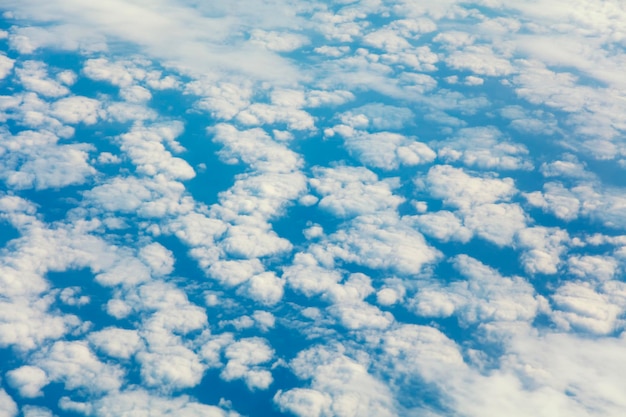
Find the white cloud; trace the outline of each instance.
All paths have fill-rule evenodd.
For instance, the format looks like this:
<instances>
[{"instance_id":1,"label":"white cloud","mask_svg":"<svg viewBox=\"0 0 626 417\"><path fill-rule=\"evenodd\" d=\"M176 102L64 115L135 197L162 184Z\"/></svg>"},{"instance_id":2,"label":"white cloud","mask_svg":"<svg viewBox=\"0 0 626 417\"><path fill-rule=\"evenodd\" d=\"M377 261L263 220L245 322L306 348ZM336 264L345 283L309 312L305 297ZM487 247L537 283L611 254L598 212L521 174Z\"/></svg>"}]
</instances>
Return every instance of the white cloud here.
<instances>
[{"instance_id":1,"label":"white cloud","mask_svg":"<svg viewBox=\"0 0 626 417\"><path fill-rule=\"evenodd\" d=\"M97 100L79 96L70 96L54 102L51 108L51 114L66 123L77 124L81 122L90 125L94 124L103 116L103 112L101 109L101 103Z\"/></svg>"},{"instance_id":2,"label":"white cloud","mask_svg":"<svg viewBox=\"0 0 626 417\"><path fill-rule=\"evenodd\" d=\"M257 29L252 31L250 34L250 42L256 44L260 45L269 50L279 52L289 52L300 48L310 42L305 36L288 32L266 31Z\"/></svg>"},{"instance_id":3,"label":"white cloud","mask_svg":"<svg viewBox=\"0 0 626 417\"><path fill-rule=\"evenodd\" d=\"M555 274L562 261L561 257L567 250L566 246L570 240L569 234L565 230L557 228L548 228L539 226L519 230L517 237L518 246L526 250L521 254L521 259L525 270L529 273Z\"/></svg>"},{"instance_id":4,"label":"white cloud","mask_svg":"<svg viewBox=\"0 0 626 417\"><path fill-rule=\"evenodd\" d=\"M262 364L266 363L274 357L274 352L265 339L257 338L242 339L231 344L225 349L224 355L228 360L227 364L220 374L221 378L227 381L238 379L243 379L250 390L260 389L265 391L274 380L270 372L262 367Z\"/></svg>"},{"instance_id":5,"label":"white cloud","mask_svg":"<svg viewBox=\"0 0 626 417\"><path fill-rule=\"evenodd\" d=\"M125 101L133 103L144 103L148 101L152 98L152 94L146 88L136 85L124 88L120 90L120 95Z\"/></svg>"},{"instance_id":6,"label":"white cloud","mask_svg":"<svg viewBox=\"0 0 626 417\"><path fill-rule=\"evenodd\" d=\"M512 178L506 178L502 179L487 176L481 177L467 174L465 170L447 165L437 165L429 169L427 176L423 181L424 185L433 197L442 199L447 204L464 209L469 209L478 205L489 203L494 203L500 201L506 201L517 192ZM418 179L418 185L421 185L422 179Z\"/></svg>"},{"instance_id":7,"label":"white cloud","mask_svg":"<svg viewBox=\"0 0 626 417\"><path fill-rule=\"evenodd\" d=\"M442 210L437 212L428 213L416 216L412 219L421 232L427 235L446 242L451 240L466 243L473 237L473 231L464 226L462 219L458 217L453 213L449 211Z\"/></svg>"},{"instance_id":8,"label":"white cloud","mask_svg":"<svg viewBox=\"0 0 626 417\"><path fill-rule=\"evenodd\" d=\"M185 395L171 398L159 396L139 388L131 390L111 393L96 400L92 403L85 403L75 402L64 396L59 403L61 409L96 417L114 417L136 415L148 415L156 417L166 417L174 415L181 417L239 417L235 411L226 411L220 408L198 402Z\"/></svg>"},{"instance_id":9,"label":"white cloud","mask_svg":"<svg viewBox=\"0 0 626 417\"><path fill-rule=\"evenodd\" d=\"M45 371L35 366L25 365L21 367L10 371L6 375L8 384L19 392L20 396L30 398L39 397L43 395L41 389L49 383L48 377Z\"/></svg>"},{"instance_id":10,"label":"white cloud","mask_svg":"<svg viewBox=\"0 0 626 417\"><path fill-rule=\"evenodd\" d=\"M551 318L562 328L566 330L573 328L599 335L607 335L622 327L623 323L618 317L623 313L624 308L613 303L609 295L596 292L592 286L586 283L574 282L567 282L560 286L552 297L556 307Z\"/></svg>"},{"instance_id":11,"label":"white cloud","mask_svg":"<svg viewBox=\"0 0 626 417\"><path fill-rule=\"evenodd\" d=\"M521 230L525 228L528 221L528 217L522 208L517 204L481 204L465 214L464 223L466 227L472 230L479 236L499 246L507 246L511 245L516 234Z\"/></svg>"},{"instance_id":12,"label":"white cloud","mask_svg":"<svg viewBox=\"0 0 626 417\"><path fill-rule=\"evenodd\" d=\"M57 341L50 347L37 353L36 365L45 370L50 381L64 382L66 390L82 389L96 393L101 393L118 390L122 385L124 373L120 367L103 363L97 358L84 342L78 341L67 342L63 341Z\"/></svg>"},{"instance_id":13,"label":"white cloud","mask_svg":"<svg viewBox=\"0 0 626 417\"><path fill-rule=\"evenodd\" d=\"M311 380L311 389L298 388L284 392L278 392L273 399L282 410L292 412L301 417L321 416L326 417L335 416L339 417L358 416L396 416L396 409L394 401L386 385L370 374L365 366L347 356L338 348L327 348L320 346L316 346L299 353L297 357L290 363L291 367L299 378ZM311 404L311 409L306 409L302 406Z\"/></svg>"},{"instance_id":14,"label":"white cloud","mask_svg":"<svg viewBox=\"0 0 626 417\"><path fill-rule=\"evenodd\" d=\"M319 203L319 207L330 212L334 215L343 218L372 213L384 210L395 209L404 199L391 193L395 185L393 181L379 181L375 173L365 168L357 167L340 166L335 168L326 168L318 167L314 168L314 177L308 181L316 191L323 196Z\"/></svg>"},{"instance_id":15,"label":"white cloud","mask_svg":"<svg viewBox=\"0 0 626 417\"><path fill-rule=\"evenodd\" d=\"M0 80L6 78L11 72L13 68L15 60L9 58L5 55L4 54L0 54Z\"/></svg>"},{"instance_id":16,"label":"white cloud","mask_svg":"<svg viewBox=\"0 0 626 417\"><path fill-rule=\"evenodd\" d=\"M331 406L332 402L332 398L330 394L311 389L303 388L294 388L284 392L279 390L274 397L274 401L280 408L281 412L288 412L299 417L320 417L332 415Z\"/></svg>"},{"instance_id":17,"label":"white cloud","mask_svg":"<svg viewBox=\"0 0 626 417\"><path fill-rule=\"evenodd\" d=\"M33 406L28 405L23 407L22 408L22 412L24 417L54 417L53 413L47 408L43 407Z\"/></svg>"},{"instance_id":18,"label":"white cloud","mask_svg":"<svg viewBox=\"0 0 626 417\"><path fill-rule=\"evenodd\" d=\"M245 294L254 300L264 305L274 305L280 302L284 293L283 287L284 285L284 281L280 279L272 272L264 272L250 278L245 289Z\"/></svg>"},{"instance_id":19,"label":"white cloud","mask_svg":"<svg viewBox=\"0 0 626 417\"><path fill-rule=\"evenodd\" d=\"M21 66L16 69L16 73L22 85L27 89L47 97L60 97L68 94L70 90L58 82L48 77L47 70L45 63L37 61L24 61Z\"/></svg>"},{"instance_id":20,"label":"white cloud","mask_svg":"<svg viewBox=\"0 0 626 417\"><path fill-rule=\"evenodd\" d=\"M453 259L455 267L467 280L454 281L446 286L436 283L420 288L413 301L413 305L417 314L427 316L442 317L457 316L463 325L493 321L532 321L537 313L541 305L535 296L533 286L520 277L503 277L497 271L466 255L460 255Z\"/></svg>"},{"instance_id":21,"label":"white cloud","mask_svg":"<svg viewBox=\"0 0 626 417\"><path fill-rule=\"evenodd\" d=\"M93 150L93 146L88 144L58 144L59 138L52 133L45 131L36 131L24 130L13 136L4 131L5 139L0 146L0 160L4 160L4 166L0 173L10 187L18 189L26 189L31 188L42 189L55 188L85 183L96 171L88 162L89 156L88 152ZM11 151L11 158L7 160L9 156L7 151Z\"/></svg>"},{"instance_id":22,"label":"white cloud","mask_svg":"<svg viewBox=\"0 0 626 417\"><path fill-rule=\"evenodd\" d=\"M0 389L0 417L14 417L18 415L18 410L17 405L13 399L8 395L4 389Z\"/></svg>"},{"instance_id":23,"label":"white cloud","mask_svg":"<svg viewBox=\"0 0 626 417\"><path fill-rule=\"evenodd\" d=\"M366 166L388 170L397 169L401 166L413 166L432 162L436 156L435 152L427 145L412 138L397 133L385 132L370 133L353 129L344 125L339 125L324 133L338 133L344 137L345 145L349 152L355 155Z\"/></svg>"},{"instance_id":24,"label":"white cloud","mask_svg":"<svg viewBox=\"0 0 626 417\"><path fill-rule=\"evenodd\" d=\"M157 242L154 242L141 248L139 252L139 256L145 264L149 266L154 275L161 276L170 274L173 270L175 261L172 252Z\"/></svg>"},{"instance_id":25,"label":"white cloud","mask_svg":"<svg viewBox=\"0 0 626 417\"><path fill-rule=\"evenodd\" d=\"M479 75L483 75L495 77L510 75L516 71L507 56L501 57L500 53L496 53L489 46L483 45L469 45L460 50L454 51L444 59L450 67L457 69L464 69L469 70Z\"/></svg>"},{"instance_id":26,"label":"white cloud","mask_svg":"<svg viewBox=\"0 0 626 417\"><path fill-rule=\"evenodd\" d=\"M529 150L523 145L515 143L505 139L504 135L496 128L492 126L484 127L464 128L459 130L454 137L440 143L437 156L447 162L460 162L469 167L474 167L484 169L511 170L531 170L533 166L528 157Z\"/></svg>"},{"instance_id":27,"label":"white cloud","mask_svg":"<svg viewBox=\"0 0 626 417\"><path fill-rule=\"evenodd\" d=\"M164 391L176 390L193 387L199 384L204 373L205 367L201 362L199 357L191 350L180 344L157 346L153 339L147 350L138 352L136 358L141 367L140 373L144 384L148 387L152 387L160 389Z\"/></svg>"},{"instance_id":28,"label":"white cloud","mask_svg":"<svg viewBox=\"0 0 626 417\"><path fill-rule=\"evenodd\" d=\"M91 332L88 336L89 342L97 348L97 350L111 357L123 359L128 359L141 348L142 344L141 340L136 330L123 329L111 327L95 332Z\"/></svg>"},{"instance_id":29,"label":"white cloud","mask_svg":"<svg viewBox=\"0 0 626 417\"><path fill-rule=\"evenodd\" d=\"M320 250L331 256L349 263L356 263L370 268L391 270L401 274L417 274L427 265L439 259L441 255L437 250L429 246L422 235L414 229L405 221L392 214L378 214L366 215L358 217L327 238L325 248Z\"/></svg>"},{"instance_id":30,"label":"white cloud","mask_svg":"<svg viewBox=\"0 0 626 417\"><path fill-rule=\"evenodd\" d=\"M619 271L619 266L618 262L614 257L597 255L575 255L569 257L567 261L568 271L575 276L579 278L584 278L595 281L607 281L613 278Z\"/></svg>"}]
</instances>

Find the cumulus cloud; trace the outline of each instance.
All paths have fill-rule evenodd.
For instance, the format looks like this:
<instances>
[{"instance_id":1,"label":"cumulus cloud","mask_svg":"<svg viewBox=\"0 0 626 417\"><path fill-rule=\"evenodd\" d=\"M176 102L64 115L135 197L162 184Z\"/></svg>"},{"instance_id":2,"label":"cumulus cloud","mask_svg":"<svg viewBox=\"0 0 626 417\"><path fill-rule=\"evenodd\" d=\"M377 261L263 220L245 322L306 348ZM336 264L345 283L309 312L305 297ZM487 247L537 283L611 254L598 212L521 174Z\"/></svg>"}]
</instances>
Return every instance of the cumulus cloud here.
<instances>
[{"instance_id":1,"label":"cumulus cloud","mask_svg":"<svg viewBox=\"0 0 626 417\"><path fill-rule=\"evenodd\" d=\"M171 398L161 397L142 389L135 389L111 393L100 398L91 403L73 401L67 397L62 397L59 403L61 410L72 411L91 416L104 417L111 417L135 414L148 414L160 417L175 415L182 417L193 417L201 415L208 417L239 417L235 411L226 411L218 407L201 403L185 395Z\"/></svg>"},{"instance_id":2,"label":"cumulus cloud","mask_svg":"<svg viewBox=\"0 0 626 417\"><path fill-rule=\"evenodd\" d=\"M505 278L501 276L498 272L475 259L465 255L460 255L453 259L455 268L467 279L450 283L446 286L436 283L421 288L413 301L414 309L418 315L441 317L457 316L463 325L493 321L531 321L537 313L541 305L535 297L533 286L520 277Z\"/></svg>"},{"instance_id":3,"label":"cumulus cloud","mask_svg":"<svg viewBox=\"0 0 626 417\"><path fill-rule=\"evenodd\" d=\"M283 411L288 411L302 417L325 416L364 416L368 415L387 416L396 415L395 404L390 392L384 384L368 373L367 368L358 362L348 357L342 352L332 348L328 349L322 346L317 346L301 352L292 362L291 367L299 378L311 380L311 389L296 388L285 392L279 391L273 399Z\"/></svg>"},{"instance_id":4,"label":"cumulus cloud","mask_svg":"<svg viewBox=\"0 0 626 417\"><path fill-rule=\"evenodd\" d=\"M254 390L259 389L264 390L268 388L273 381L273 377L268 370L263 368L262 364L266 363L274 357L274 351L264 339L258 338L246 338L233 343L225 349L224 355L228 360L225 367L220 374L221 378L227 381L238 379L243 379L250 390Z\"/></svg>"},{"instance_id":5,"label":"cumulus cloud","mask_svg":"<svg viewBox=\"0 0 626 417\"><path fill-rule=\"evenodd\" d=\"M341 166L334 168L325 168L319 167L314 170L315 177L309 181L311 185L322 197L319 203L319 207L329 211L336 216L343 217L351 217L383 210L396 208L403 200L401 196L393 195L392 190L396 184L392 181L379 181L375 173L364 168L356 167Z\"/></svg>"},{"instance_id":6,"label":"cumulus cloud","mask_svg":"<svg viewBox=\"0 0 626 417\"><path fill-rule=\"evenodd\" d=\"M49 378L45 371L38 367L34 366L25 365L21 367L7 372L7 381L11 387L17 390L22 397L32 398L43 396L41 389L49 383Z\"/></svg>"},{"instance_id":7,"label":"cumulus cloud","mask_svg":"<svg viewBox=\"0 0 626 417\"><path fill-rule=\"evenodd\" d=\"M0 416L5 417L13 417L17 416L18 410L17 405L13 399L8 395L4 389L0 389Z\"/></svg>"},{"instance_id":8,"label":"cumulus cloud","mask_svg":"<svg viewBox=\"0 0 626 417\"><path fill-rule=\"evenodd\" d=\"M465 128L459 130L455 136L439 144L438 156L446 162L460 162L469 167L474 167L482 169L511 170L521 169L528 170L534 168L528 157L529 150L523 145L514 143L505 139L500 131L492 126L487 127Z\"/></svg>"}]
</instances>

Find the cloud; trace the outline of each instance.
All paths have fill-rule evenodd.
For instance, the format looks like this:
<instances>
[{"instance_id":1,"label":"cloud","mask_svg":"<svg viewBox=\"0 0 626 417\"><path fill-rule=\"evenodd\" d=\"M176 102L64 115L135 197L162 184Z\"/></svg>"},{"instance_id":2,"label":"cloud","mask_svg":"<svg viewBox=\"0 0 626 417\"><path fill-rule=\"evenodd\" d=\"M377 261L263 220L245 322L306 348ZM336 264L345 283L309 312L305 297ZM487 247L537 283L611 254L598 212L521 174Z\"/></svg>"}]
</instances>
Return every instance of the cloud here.
<instances>
[{"instance_id":1,"label":"cloud","mask_svg":"<svg viewBox=\"0 0 626 417\"><path fill-rule=\"evenodd\" d=\"M5 131L0 133L5 139L0 147L0 159L5 163L0 175L11 188L20 189L34 188L38 190L52 188L56 188L85 183L96 171L88 162L89 156L88 152L93 151L93 146L88 144L58 144L59 139L55 134L45 131L36 131L24 130L14 136ZM12 151L10 159L8 154L8 150Z\"/></svg>"},{"instance_id":2,"label":"cloud","mask_svg":"<svg viewBox=\"0 0 626 417\"><path fill-rule=\"evenodd\" d=\"M45 371L38 367L34 366L25 365L21 367L10 371L6 375L8 384L19 392L20 396L28 398L33 398L43 396L41 389L49 383L48 377Z\"/></svg>"},{"instance_id":3,"label":"cloud","mask_svg":"<svg viewBox=\"0 0 626 417\"><path fill-rule=\"evenodd\" d=\"M298 416L306 417L321 416L336 416L340 417L373 415L380 416L391 416L396 415L395 404L390 392L384 384L368 373L366 367L345 355L341 350L316 346L299 353L290 365L294 372L299 378L310 380L311 388L307 389L298 388L284 392L280 391L275 395L274 400L282 410L291 412ZM303 405L310 405L309 410Z\"/></svg>"},{"instance_id":4,"label":"cloud","mask_svg":"<svg viewBox=\"0 0 626 417\"><path fill-rule=\"evenodd\" d=\"M88 125L92 125L98 122L103 117L104 113L101 107L101 102L97 100L80 96L71 96L55 101L52 105L50 114L66 123L74 124L83 123Z\"/></svg>"},{"instance_id":5,"label":"cloud","mask_svg":"<svg viewBox=\"0 0 626 417\"><path fill-rule=\"evenodd\" d=\"M320 167L314 168L314 177L308 182L322 197L319 203L319 207L330 212L334 215L343 218L347 218L359 215L368 214L384 210L394 209L403 201L402 197L392 194L392 189L396 187L393 181L379 181L375 173L365 168L357 167L340 166L335 168L326 168Z\"/></svg>"},{"instance_id":6,"label":"cloud","mask_svg":"<svg viewBox=\"0 0 626 417\"><path fill-rule=\"evenodd\" d=\"M142 342L136 330L131 330L111 327L113 328L106 328L100 331L92 332L88 335L89 342L97 348L97 350L111 357L123 359L128 359L142 347Z\"/></svg>"},{"instance_id":7,"label":"cloud","mask_svg":"<svg viewBox=\"0 0 626 417\"><path fill-rule=\"evenodd\" d=\"M137 415L151 415L155 417L163 417L175 415L182 417L195 417L199 416L212 417L239 417L235 411L226 411L218 407L200 403L185 395L171 398L158 396L145 390L136 388L132 390L111 393L90 403L75 402L66 397L61 398L59 405L62 410L77 412L84 415L98 417L113 417Z\"/></svg>"},{"instance_id":8,"label":"cloud","mask_svg":"<svg viewBox=\"0 0 626 417\"><path fill-rule=\"evenodd\" d=\"M437 165L429 169L424 181L424 185L433 197L442 199L446 204L463 209L468 209L482 204L493 203L500 201L508 201L517 191L515 188L513 178L508 178L500 179L496 177L469 175L465 170L447 165ZM418 179L418 185L421 185L422 179Z\"/></svg>"},{"instance_id":9,"label":"cloud","mask_svg":"<svg viewBox=\"0 0 626 417\"><path fill-rule=\"evenodd\" d=\"M0 79L3 79L7 77L11 72L13 68L14 64L15 61L12 59L3 54L0 54Z\"/></svg>"},{"instance_id":10,"label":"cloud","mask_svg":"<svg viewBox=\"0 0 626 417\"><path fill-rule=\"evenodd\" d=\"M267 31L261 30L253 30L250 34L250 41L251 43L260 45L269 50L277 52L290 52L300 48L305 45L309 44L309 40L305 36L288 32Z\"/></svg>"},{"instance_id":11,"label":"cloud","mask_svg":"<svg viewBox=\"0 0 626 417\"><path fill-rule=\"evenodd\" d=\"M474 232L463 225L463 221L452 212L443 210L436 212L428 213L413 217L413 221L422 233L445 242L452 240L464 243L468 242L473 236Z\"/></svg>"},{"instance_id":12,"label":"cloud","mask_svg":"<svg viewBox=\"0 0 626 417\"><path fill-rule=\"evenodd\" d=\"M439 143L438 156L447 163L460 162L469 167L474 167L482 169L511 170L531 170L533 166L528 157L529 150L523 145L510 142L504 138L502 132L492 126L484 127L464 128L459 130L454 137Z\"/></svg>"},{"instance_id":13,"label":"cloud","mask_svg":"<svg viewBox=\"0 0 626 417\"><path fill-rule=\"evenodd\" d=\"M144 54L196 74L205 73L207 68L240 74L268 80L291 82L300 78L288 61L275 54L251 43L245 44L237 32L251 26L253 21L258 31L281 27L295 27L302 20L296 17L292 7L276 8L259 7L256 3L242 2L236 10L247 12L234 15L227 7L211 5L198 8L166 1L161 1L149 8L137 3L129 4L117 2L85 7L78 7L70 1L64 1L50 8L34 0L27 2L12 2L4 6L18 12L22 16L47 25L45 29L37 26L37 31L21 31L18 37L13 36L13 43L27 53L42 47L52 46L67 50L87 49L103 51L108 40L115 39L137 45ZM232 15L231 19L224 20L216 19L215 15ZM206 32L205 27L215 27L216 31ZM255 65L241 65L254 59Z\"/></svg>"},{"instance_id":14,"label":"cloud","mask_svg":"<svg viewBox=\"0 0 626 417\"><path fill-rule=\"evenodd\" d=\"M567 250L567 245L570 240L569 234L565 230L557 228L549 228L538 226L519 230L517 237L517 242L519 246L525 250L520 257L525 270L529 273L533 274L538 273L549 274L553 274L557 273L558 268L562 262L561 257Z\"/></svg>"},{"instance_id":15,"label":"cloud","mask_svg":"<svg viewBox=\"0 0 626 417\"><path fill-rule=\"evenodd\" d=\"M483 45L469 45L460 50L455 51L448 55L445 59L446 64L455 69L468 70L476 74L497 77L506 76L516 72L509 59L505 54L504 58L494 52L489 46Z\"/></svg>"},{"instance_id":16,"label":"cloud","mask_svg":"<svg viewBox=\"0 0 626 417\"><path fill-rule=\"evenodd\" d=\"M25 417L54 417L53 412L48 409L44 407L30 406L26 406L22 407L22 412L24 416Z\"/></svg>"},{"instance_id":17,"label":"cloud","mask_svg":"<svg viewBox=\"0 0 626 417\"><path fill-rule=\"evenodd\" d=\"M79 341L68 342L64 341L57 341L48 348L37 353L35 363L47 373L49 381L63 382L67 390L82 389L95 393L102 393L119 390L123 382L124 371L118 366L103 363L95 356L86 343Z\"/></svg>"},{"instance_id":18,"label":"cloud","mask_svg":"<svg viewBox=\"0 0 626 417\"><path fill-rule=\"evenodd\" d=\"M574 282L567 282L560 286L552 297L556 307L551 318L564 330L578 329L599 335L608 335L621 328L623 324L619 318L624 310L624 306L612 302L610 295L596 292L592 286L586 283Z\"/></svg>"},{"instance_id":19,"label":"cloud","mask_svg":"<svg viewBox=\"0 0 626 417\"><path fill-rule=\"evenodd\" d=\"M331 136L337 133L344 137L345 145L349 152L354 155L366 166L388 170L394 170L402 166L413 166L432 162L436 156L435 152L426 144L400 134L389 132L383 132L369 133L353 129L343 125L339 125L327 130L324 133Z\"/></svg>"},{"instance_id":20,"label":"cloud","mask_svg":"<svg viewBox=\"0 0 626 417\"><path fill-rule=\"evenodd\" d=\"M20 82L26 89L47 97L58 97L67 95L70 90L55 80L49 78L47 72L47 68L45 63L37 61L24 61L21 66L16 69L16 74Z\"/></svg>"},{"instance_id":21,"label":"cloud","mask_svg":"<svg viewBox=\"0 0 626 417\"><path fill-rule=\"evenodd\" d=\"M225 348L224 355L228 360L225 367L219 376L226 381L230 381L236 379L243 379L250 390L254 390L259 389L266 390L274 380L270 372L262 367L262 364L266 363L274 357L274 352L267 341L258 337L256 338L248 338L236 341Z\"/></svg>"},{"instance_id":22,"label":"cloud","mask_svg":"<svg viewBox=\"0 0 626 417\"><path fill-rule=\"evenodd\" d=\"M422 285L412 302L416 313L420 315L435 317L444 317L457 316L463 326L479 323L485 323L491 321L532 321L541 307L541 302L536 299L533 286L520 277L507 278L500 275L497 271L466 255L459 255L453 259L453 265L467 280L454 281L447 285L432 282L430 286Z\"/></svg>"},{"instance_id":23,"label":"cloud","mask_svg":"<svg viewBox=\"0 0 626 417\"><path fill-rule=\"evenodd\" d=\"M8 395L4 389L0 389L0 417L13 417L17 416L18 410L17 405L13 399Z\"/></svg>"},{"instance_id":24,"label":"cloud","mask_svg":"<svg viewBox=\"0 0 626 417\"><path fill-rule=\"evenodd\" d=\"M336 259L340 259L348 263L354 263L376 269L382 269L394 271L401 274L416 274L429 264L434 262L440 258L440 252L428 245L422 235L414 229L406 222L391 214L377 214L360 216L333 234L329 236L325 247L321 250Z\"/></svg>"}]
</instances>

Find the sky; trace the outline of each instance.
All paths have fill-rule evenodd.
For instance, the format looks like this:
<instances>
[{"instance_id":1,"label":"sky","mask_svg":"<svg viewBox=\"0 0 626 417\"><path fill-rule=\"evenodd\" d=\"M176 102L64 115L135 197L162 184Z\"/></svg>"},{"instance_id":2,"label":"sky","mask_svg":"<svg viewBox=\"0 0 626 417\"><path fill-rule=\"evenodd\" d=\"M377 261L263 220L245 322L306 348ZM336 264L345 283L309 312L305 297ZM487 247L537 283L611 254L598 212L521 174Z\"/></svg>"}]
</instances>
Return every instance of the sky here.
<instances>
[{"instance_id":1,"label":"sky","mask_svg":"<svg viewBox=\"0 0 626 417\"><path fill-rule=\"evenodd\" d=\"M0 0L0 417L283 417L527 417L622 417L626 408L626 121L626 6L622 0L438 0L236 0L225 2L186 0Z\"/></svg>"}]
</instances>

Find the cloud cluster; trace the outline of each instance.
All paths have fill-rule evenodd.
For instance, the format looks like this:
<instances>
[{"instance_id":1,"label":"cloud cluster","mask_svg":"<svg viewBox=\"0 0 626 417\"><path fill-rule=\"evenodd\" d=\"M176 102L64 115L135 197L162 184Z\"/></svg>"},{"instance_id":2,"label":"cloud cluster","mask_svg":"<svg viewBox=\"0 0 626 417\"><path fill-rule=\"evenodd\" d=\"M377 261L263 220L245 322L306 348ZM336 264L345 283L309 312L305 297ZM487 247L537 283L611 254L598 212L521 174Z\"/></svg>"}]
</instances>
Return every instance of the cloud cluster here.
<instances>
[{"instance_id":1,"label":"cloud cluster","mask_svg":"<svg viewBox=\"0 0 626 417\"><path fill-rule=\"evenodd\" d=\"M626 165L623 8L615 0L523 3L440 1L287 1L208 4L178 0L77 3L72 1L6 0L0 8L10 25L0 32L0 42L10 48L0 56L0 346L11 358L1 366L0 415L36 417L67 413L98 417L139 415L235 417L246 410L246 396L279 414L302 416L498 415L517 416L620 416L626 406L618 388L623 386L626 249L623 170ZM224 387L220 401L203 391L216 382ZM46 397L59 389L59 401Z\"/></svg>"}]
</instances>

